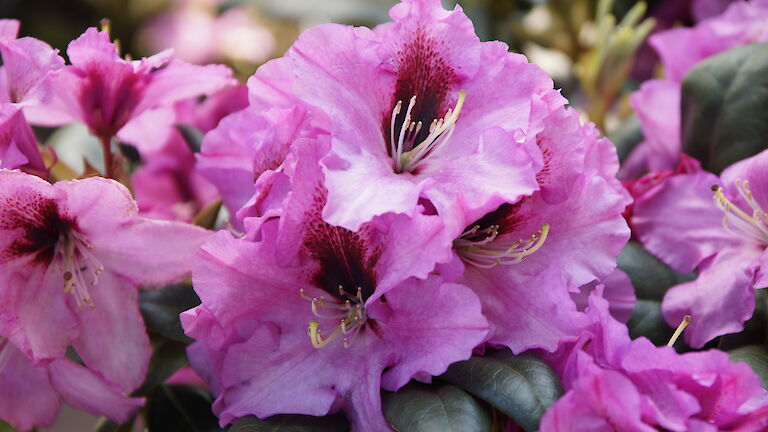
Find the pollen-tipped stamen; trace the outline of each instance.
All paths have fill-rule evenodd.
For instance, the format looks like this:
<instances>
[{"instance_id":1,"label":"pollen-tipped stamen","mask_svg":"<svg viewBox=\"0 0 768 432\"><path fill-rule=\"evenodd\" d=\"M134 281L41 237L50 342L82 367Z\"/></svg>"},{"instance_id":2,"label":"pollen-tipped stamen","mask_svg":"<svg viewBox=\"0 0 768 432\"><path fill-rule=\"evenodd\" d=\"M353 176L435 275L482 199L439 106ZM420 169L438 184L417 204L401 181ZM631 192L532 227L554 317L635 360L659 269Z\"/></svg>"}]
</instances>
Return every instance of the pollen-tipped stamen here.
<instances>
[{"instance_id":1,"label":"pollen-tipped stamen","mask_svg":"<svg viewBox=\"0 0 768 432\"><path fill-rule=\"evenodd\" d=\"M327 338L319 328L320 323L316 320L310 321L308 331L312 345L318 349L326 346L338 336L343 335L345 349L349 347L352 340L363 327L367 318L365 312L365 305L362 296L362 288L358 287L356 295L349 295L340 285L339 292L342 297L347 297L343 304L327 300L323 297L317 298L310 298L305 294L303 289L300 290L300 297L311 302L313 314L318 318L334 320L338 322ZM337 311L330 314L324 312L328 310Z\"/></svg>"},{"instance_id":2,"label":"pollen-tipped stamen","mask_svg":"<svg viewBox=\"0 0 768 432\"><path fill-rule=\"evenodd\" d=\"M411 117L411 112L416 103L416 95L411 98L405 114L404 120L396 140L395 139L395 122L402 109L402 101L398 101L393 110L390 128L390 152L395 164L395 171L399 173L412 171L419 165L436 154L440 148L445 147L445 143L450 139L454 129L466 96L466 91L459 91L457 103L454 108L448 110L443 118L433 120L430 125L428 135L419 145L414 145L417 137L423 126L421 121L414 123Z\"/></svg>"},{"instance_id":3,"label":"pollen-tipped stamen","mask_svg":"<svg viewBox=\"0 0 768 432\"><path fill-rule=\"evenodd\" d=\"M748 181L735 180L735 185L740 195L753 211L751 216L727 198L719 185L712 185L712 191L714 192L713 199L716 206L724 212L724 216L722 220L724 228L736 236L748 240L757 242L764 245L768 245L768 215L760 206L754 198L750 190ZM731 229L733 227L738 228L738 230Z\"/></svg>"},{"instance_id":4,"label":"pollen-tipped stamen","mask_svg":"<svg viewBox=\"0 0 768 432\"><path fill-rule=\"evenodd\" d=\"M63 269L64 292L74 296L79 307L87 306L91 308L95 308L91 300L88 288L98 285L98 275L103 271L103 267L92 251L93 247L88 242L86 238L74 231L70 231L57 245L56 254L61 256ZM90 280L85 276L90 272Z\"/></svg>"},{"instance_id":5,"label":"pollen-tipped stamen","mask_svg":"<svg viewBox=\"0 0 768 432\"><path fill-rule=\"evenodd\" d=\"M460 238L454 241L454 247L462 260L469 264L483 268L490 268L500 264L507 265L519 263L526 257L538 251L546 241L550 228L549 224L543 224L540 230L526 239L512 240L498 234L498 226L494 226L481 230L476 226L465 232Z\"/></svg>"},{"instance_id":6,"label":"pollen-tipped stamen","mask_svg":"<svg viewBox=\"0 0 768 432\"><path fill-rule=\"evenodd\" d=\"M685 315L683 319L677 328L668 342L666 346L672 347L684 330L690 323L692 321L692 317L689 315Z\"/></svg>"}]
</instances>

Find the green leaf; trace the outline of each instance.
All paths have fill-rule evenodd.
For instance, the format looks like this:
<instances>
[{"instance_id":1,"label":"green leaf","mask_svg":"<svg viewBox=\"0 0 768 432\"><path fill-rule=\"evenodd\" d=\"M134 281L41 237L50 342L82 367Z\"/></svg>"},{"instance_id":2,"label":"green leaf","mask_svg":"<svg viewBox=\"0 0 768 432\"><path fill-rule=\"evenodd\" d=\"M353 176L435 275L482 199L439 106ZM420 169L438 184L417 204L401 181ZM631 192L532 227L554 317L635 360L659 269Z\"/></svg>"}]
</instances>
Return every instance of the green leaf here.
<instances>
[{"instance_id":1,"label":"green leaf","mask_svg":"<svg viewBox=\"0 0 768 432\"><path fill-rule=\"evenodd\" d=\"M739 47L709 58L696 65L685 77L682 88L682 108L681 126L683 151L701 161L703 167L718 174L726 167L738 161L757 154L768 147L768 118L765 114L768 110L768 42Z\"/></svg>"},{"instance_id":2,"label":"green leaf","mask_svg":"<svg viewBox=\"0 0 768 432\"><path fill-rule=\"evenodd\" d=\"M11 425L0 419L0 432L15 432L15 430Z\"/></svg>"},{"instance_id":3,"label":"green leaf","mask_svg":"<svg viewBox=\"0 0 768 432\"><path fill-rule=\"evenodd\" d=\"M339 432L348 430L348 424L344 416L340 414L336 414L323 417L317 417L302 415L278 415L262 420L252 416L242 418L237 420L228 431L231 432Z\"/></svg>"},{"instance_id":4,"label":"green leaf","mask_svg":"<svg viewBox=\"0 0 768 432\"><path fill-rule=\"evenodd\" d=\"M179 314L200 304L199 298L189 284L179 284L168 286L159 290L145 290L140 293L140 307L147 329L155 333L180 342L189 344L193 340L184 334L179 318Z\"/></svg>"},{"instance_id":5,"label":"green leaf","mask_svg":"<svg viewBox=\"0 0 768 432\"><path fill-rule=\"evenodd\" d=\"M731 361L735 362L742 361L748 364L759 377L764 388L768 389L768 347L761 345L750 345L734 349L728 352Z\"/></svg>"},{"instance_id":6,"label":"green leaf","mask_svg":"<svg viewBox=\"0 0 768 432\"><path fill-rule=\"evenodd\" d=\"M188 360L186 356L186 344L170 339L159 337L152 339L153 352L145 379L141 386L132 393L132 396L143 396L147 394L156 387L164 382L177 371L188 364Z\"/></svg>"},{"instance_id":7,"label":"green leaf","mask_svg":"<svg viewBox=\"0 0 768 432\"><path fill-rule=\"evenodd\" d=\"M446 384L431 386L418 383L412 383L394 393L385 393L382 401L385 418L400 432L488 432L491 427L491 420L486 410L471 396L459 388Z\"/></svg>"},{"instance_id":8,"label":"green leaf","mask_svg":"<svg viewBox=\"0 0 768 432\"><path fill-rule=\"evenodd\" d=\"M544 411L554 403L563 393L562 385L555 371L542 360L529 354L513 355L508 349L483 356L476 356L464 361L453 364L441 378L455 385L486 401L511 418L527 431L535 430Z\"/></svg>"},{"instance_id":9,"label":"green leaf","mask_svg":"<svg viewBox=\"0 0 768 432\"><path fill-rule=\"evenodd\" d=\"M199 153L201 149L201 146L204 134L196 127L190 124L183 124L175 124L176 128L180 133L188 146L193 153Z\"/></svg>"},{"instance_id":10,"label":"green leaf","mask_svg":"<svg viewBox=\"0 0 768 432\"><path fill-rule=\"evenodd\" d=\"M632 115L621 123L616 129L611 132L608 137L612 143L616 146L618 158L623 162L640 142L643 140L643 136L640 123L638 118L636 115Z\"/></svg>"},{"instance_id":11,"label":"green leaf","mask_svg":"<svg viewBox=\"0 0 768 432\"><path fill-rule=\"evenodd\" d=\"M646 251L639 243L631 241L627 244L618 258L618 267L628 275L636 291L637 301L628 325L632 339L642 336L648 337L655 345L662 345L666 343L673 333L673 329L666 324L661 311L661 302L666 292L670 287L692 279L693 275L685 275L675 271Z\"/></svg>"},{"instance_id":12,"label":"green leaf","mask_svg":"<svg viewBox=\"0 0 768 432\"><path fill-rule=\"evenodd\" d=\"M219 432L224 430L218 426L218 421L211 411L212 396L201 388L189 386L162 385L153 392L148 399L146 406L146 426L149 432L185 431L190 432Z\"/></svg>"}]
</instances>

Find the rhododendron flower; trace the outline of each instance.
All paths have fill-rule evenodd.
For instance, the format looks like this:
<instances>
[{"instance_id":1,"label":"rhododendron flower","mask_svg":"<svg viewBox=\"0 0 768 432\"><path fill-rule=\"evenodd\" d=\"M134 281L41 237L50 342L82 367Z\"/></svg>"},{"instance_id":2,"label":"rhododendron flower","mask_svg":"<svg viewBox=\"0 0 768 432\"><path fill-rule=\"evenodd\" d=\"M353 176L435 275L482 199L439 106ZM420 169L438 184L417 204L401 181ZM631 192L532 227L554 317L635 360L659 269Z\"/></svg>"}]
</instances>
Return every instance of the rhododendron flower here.
<instances>
[{"instance_id":1,"label":"rhododendron flower","mask_svg":"<svg viewBox=\"0 0 768 432\"><path fill-rule=\"evenodd\" d=\"M739 424L768 406L768 393L761 386L759 379L747 364L731 363L726 353L715 350L677 354L671 347L656 347L646 338L631 340L626 327L613 319L608 312L608 304L597 291L590 298L590 305L587 310L591 323L590 327L575 339L565 344L552 359L561 376L567 393L544 414L540 428L541 432L618 430L625 431L655 431L660 429L674 431L707 431L730 430L730 426Z\"/></svg>"},{"instance_id":2,"label":"rhododendron flower","mask_svg":"<svg viewBox=\"0 0 768 432\"><path fill-rule=\"evenodd\" d=\"M743 1L733 2L722 14L703 21L691 28L677 28L658 33L650 37L649 42L660 56L667 75L664 80L650 80L643 83L640 89L631 96L630 101L640 120L645 140L631 155L627 162L634 172L630 174L627 167L623 169L624 177L637 177L637 165L651 171L674 170L681 152L680 129L680 105L682 80L690 69L702 60L741 45L768 40L768 28L765 24L768 19L768 1L756 0L749 2Z\"/></svg>"},{"instance_id":3,"label":"rhododendron flower","mask_svg":"<svg viewBox=\"0 0 768 432\"><path fill-rule=\"evenodd\" d=\"M753 157L739 162L724 170L720 178L710 173L702 172L672 177L637 201L635 205L633 222L638 236L648 250L676 270L686 273L698 269L698 279L672 287L665 296L662 309L668 324L676 323L685 315L691 315L693 319L685 339L692 347L700 347L716 336L741 330L745 321L752 316L755 303L754 289L768 286L765 266L768 258L765 249L768 244L768 220L764 209L768 209L768 182L764 173L768 166L768 152L763 152Z\"/></svg>"},{"instance_id":4,"label":"rhododendron flower","mask_svg":"<svg viewBox=\"0 0 768 432\"><path fill-rule=\"evenodd\" d=\"M89 28L85 33L68 45L67 52L71 64L60 71L56 79L57 105L62 111L68 113L72 119L84 122L92 133L100 139L105 152L107 176L111 176L109 155L110 151L110 140L142 112L188 98L211 93L230 83L232 73L228 68L218 65L198 66L171 59L169 51L136 61L122 60L107 32Z\"/></svg>"},{"instance_id":5,"label":"rhododendron flower","mask_svg":"<svg viewBox=\"0 0 768 432\"><path fill-rule=\"evenodd\" d=\"M420 213L412 217L390 214L377 217L355 232L326 223L320 215L326 199L319 160L327 151L308 143L303 144L291 179L291 195L285 199L282 216L262 224L259 243L235 238L223 231L203 246L193 269L193 283L203 305L181 315L186 333L197 340L188 351L193 366L210 384L217 398L213 408L223 426L246 414L265 417L281 413L323 415L341 408L346 409L356 431L391 431L380 408L380 387L395 391L414 377L422 381L445 371L450 363L468 358L487 333L487 324L475 293L463 285L444 282L440 276L430 274L436 259L445 259L451 250L439 234L443 226L439 217Z\"/></svg>"},{"instance_id":6,"label":"rhododendron flower","mask_svg":"<svg viewBox=\"0 0 768 432\"><path fill-rule=\"evenodd\" d=\"M536 190L535 171L540 165L541 154L530 139L541 128L533 113L545 95L553 92L551 78L520 55L509 53L505 44L498 42L479 42L471 23L458 6L452 11L445 11L437 0L407 0L393 7L390 14L394 21L372 29L325 24L305 31L284 57L266 64L249 81L252 108L259 112L275 106L289 109L297 105L309 108L313 121L331 135L331 153L323 160L328 198L322 217L329 223L354 230L375 216L391 212L415 215L419 199L428 198L440 213L458 203L478 217L506 202L514 202Z\"/></svg>"},{"instance_id":7,"label":"rhododendron flower","mask_svg":"<svg viewBox=\"0 0 768 432\"><path fill-rule=\"evenodd\" d=\"M66 358L58 359L47 364L37 366L8 340L0 337L0 417L20 431L25 431L38 427L51 426L58 414L62 399L72 406L98 415L102 415L121 423L127 421L144 403L143 398L127 398L119 387L109 382L96 373Z\"/></svg>"},{"instance_id":8,"label":"rhododendron flower","mask_svg":"<svg viewBox=\"0 0 768 432\"><path fill-rule=\"evenodd\" d=\"M88 368L121 393L129 392L143 381L150 353L150 346L138 308L137 287L157 287L188 275L190 258L209 235L207 231L187 224L148 220L137 216L137 209L127 190L117 182L98 177L52 185L36 177L16 171L0 170L0 274L0 333L36 362L41 364L64 357L68 346L72 346Z\"/></svg>"},{"instance_id":9,"label":"rhododendron flower","mask_svg":"<svg viewBox=\"0 0 768 432\"><path fill-rule=\"evenodd\" d=\"M629 237L629 231L621 213L630 201L627 193L615 177L618 161L613 145L605 139L598 139L598 132L592 124L582 125L576 112L557 106L543 122L543 129L534 139L544 155L544 167L537 175L540 190L516 203L508 203L476 220L464 218L461 224L466 226L454 242L454 250L464 264L464 270L452 270L461 275L459 282L475 289L483 303L483 311L494 328L489 336L489 343L505 345L517 353L534 347L554 350L562 337L575 333L584 323L582 314L578 312L568 292L577 292L582 285L606 276L614 270L617 256Z\"/></svg>"}]
</instances>

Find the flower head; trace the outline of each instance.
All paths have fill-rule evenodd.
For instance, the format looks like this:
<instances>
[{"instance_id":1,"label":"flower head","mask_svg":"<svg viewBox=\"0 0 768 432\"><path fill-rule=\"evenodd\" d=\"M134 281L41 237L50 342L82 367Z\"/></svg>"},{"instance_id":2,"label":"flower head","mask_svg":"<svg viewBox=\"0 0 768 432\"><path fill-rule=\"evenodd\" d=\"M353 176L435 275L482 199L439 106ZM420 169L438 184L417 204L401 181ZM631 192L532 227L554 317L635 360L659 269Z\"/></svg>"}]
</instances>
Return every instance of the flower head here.
<instances>
[{"instance_id":1,"label":"flower head","mask_svg":"<svg viewBox=\"0 0 768 432\"><path fill-rule=\"evenodd\" d=\"M50 184L36 177L15 171L0 170L0 271L4 276L0 284L0 333L38 364L64 358L67 347L72 346L88 368L123 393L133 390L143 380L150 352L149 344L138 308L138 287L158 287L184 277L188 272L188 260L208 235L208 231L186 224L154 221L138 217L136 206L126 189L114 181L98 178Z\"/></svg>"},{"instance_id":2,"label":"flower head","mask_svg":"<svg viewBox=\"0 0 768 432\"><path fill-rule=\"evenodd\" d=\"M577 338L565 344L556 355L550 357L562 376L567 393L550 408L542 419L541 428L543 432L611 429L631 431L680 430L731 430L729 426L748 421L766 407L768 393L761 387L760 381L748 365L741 363L731 363L726 353L715 350L677 354L671 347L654 347L647 338L630 339L626 327L610 317L607 303L597 292L591 296L587 312L593 324Z\"/></svg>"},{"instance_id":3,"label":"flower head","mask_svg":"<svg viewBox=\"0 0 768 432\"><path fill-rule=\"evenodd\" d=\"M403 215L385 214L353 231L324 222L321 215L326 196L319 160L327 151L313 141L301 145L295 166L290 170L291 188L279 217L260 224L260 240L254 243L247 238L235 239L228 233L221 233L203 247L193 270L194 286L204 304L181 316L187 333L199 341L188 350L193 364L201 375L208 378L217 397L214 408L223 425L248 414L264 417L280 413L323 415L340 406L349 412L356 431L389 431L380 409L379 387L394 391L414 377L421 380L445 371L450 362L468 358L487 333L487 323L481 314L478 298L465 286L447 282L431 273L435 260L448 258L450 240L443 235L440 217L420 213L413 218Z\"/></svg>"},{"instance_id":4,"label":"flower head","mask_svg":"<svg viewBox=\"0 0 768 432\"><path fill-rule=\"evenodd\" d=\"M264 65L250 80L252 109L304 107L315 124L330 136L330 153L324 159L328 197L322 216L330 223L354 230L376 216L391 212L414 215L420 199L429 199L438 211L445 211L458 202L479 217L506 202L514 202L536 189L535 170L542 157L531 139L540 126L534 113L546 94L554 93L551 80L538 68L528 63L523 56L509 53L504 43L479 41L461 7L446 12L437 0L406 0L391 9L392 22L372 29L325 25L306 30L284 57ZM554 101L562 106L563 98Z\"/></svg>"},{"instance_id":5,"label":"flower head","mask_svg":"<svg viewBox=\"0 0 768 432\"><path fill-rule=\"evenodd\" d=\"M56 81L57 95L60 100L59 108L70 113L72 119L84 122L95 136L106 140L115 136L132 120L144 111L191 97L210 93L223 87L230 82L231 72L225 67L217 65L201 66L190 65L170 58L170 51L136 61L130 61L120 58L117 48L111 41L107 32L89 28L84 34L70 43L67 53L71 63L59 73Z\"/></svg>"},{"instance_id":6,"label":"flower head","mask_svg":"<svg viewBox=\"0 0 768 432\"><path fill-rule=\"evenodd\" d=\"M755 300L754 289L768 286L764 268L766 247L768 243L765 212L768 207L768 188L763 171L768 163L768 153L764 152L733 165L725 170L719 178L705 171L672 177L637 201L633 221L638 236L648 250L678 271L689 272L695 269L699 271L697 279L671 288L664 298L663 311L668 323L675 323L687 314L694 318L686 336L689 344L698 348L716 336L741 330L744 322L752 315Z\"/></svg>"}]
</instances>

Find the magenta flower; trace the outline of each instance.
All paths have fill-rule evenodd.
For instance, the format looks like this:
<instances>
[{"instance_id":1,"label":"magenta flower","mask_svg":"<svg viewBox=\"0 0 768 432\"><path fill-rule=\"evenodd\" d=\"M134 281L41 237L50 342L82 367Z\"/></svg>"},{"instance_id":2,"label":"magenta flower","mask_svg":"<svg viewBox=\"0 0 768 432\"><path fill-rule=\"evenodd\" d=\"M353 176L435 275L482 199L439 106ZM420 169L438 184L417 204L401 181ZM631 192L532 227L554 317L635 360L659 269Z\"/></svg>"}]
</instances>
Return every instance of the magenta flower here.
<instances>
[{"instance_id":1,"label":"magenta flower","mask_svg":"<svg viewBox=\"0 0 768 432\"><path fill-rule=\"evenodd\" d=\"M63 69L56 79L57 94L62 110L69 112L72 118L84 122L93 134L100 139L108 158L110 140L135 118L144 111L161 106L166 106L180 100L213 92L230 83L232 71L221 65L196 66L170 59L170 51L137 61L129 61L121 59L107 32L89 28L84 34L69 44L67 51L71 64Z\"/></svg>"},{"instance_id":2,"label":"magenta flower","mask_svg":"<svg viewBox=\"0 0 768 432\"><path fill-rule=\"evenodd\" d=\"M465 286L447 282L431 273L436 259L448 259L450 240L442 233L440 217L418 213L413 217L391 214L379 216L355 232L323 222L321 213L325 198L319 161L327 150L310 142L300 146L297 162L290 175L292 187L281 217L262 224L260 241L253 242L222 231L202 248L193 270L194 286L204 304L181 315L185 331L198 341L188 351L193 367L209 382L217 398L213 408L223 426L246 414L265 417L281 413L296 413L320 416L342 408L349 414L355 431L391 431L380 408L380 387L395 391L414 377L423 381L446 370L450 363L467 358L488 332L478 298Z\"/></svg>"},{"instance_id":3,"label":"magenta flower","mask_svg":"<svg viewBox=\"0 0 768 432\"><path fill-rule=\"evenodd\" d=\"M680 129L680 112L681 82L690 69L704 59L737 46L768 40L768 27L764 24L768 18L768 1L734 1L722 14L705 20L690 28L676 28L653 35L648 41L660 56L667 75L664 80L650 80L643 83L640 89L631 96L630 101L640 120L645 140L633 153L628 161L630 166L640 166L649 171L674 170L681 152ZM624 177L637 177L639 170L631 173L624 167Z\"/></svg>"},{"instance_id":4,"label":"magenta flower","mask_svg":"<svg viewBox=\"0 0 768 432\"><path fill-rule=\"evenodd\" d=\"M138 217L136 206L127 190L117 182L98 177L52 185L36 177L15 171L0 170L0 271L3 275L0 285L0 333L39 365L64 358L67 347L72 346L89 369L85 373L94 374L121 394L136 388L143 380L151 350L138 308L138 287L159 287L188 275L190 258L208 236L208 232L200 228L180 223L154 221Z\"/></svg>"},{"instance_id":5,"label":"magenta flower","mask_svg":"<svg viewBox=\"0 0 768 432\"><path fill-rule=\"evenodd\" d=\"M553 351L564 336L576 333L586 322L569 295L583 285L606 276L614 270L617 256L629 237L629 230L621 214L631 199L615 177L618 162L613 144L604 139L598 139L598 132L592 124L582 125L574 111L556 107L542 123L544 129L534 137L544 157L544 168L536 175L541 190L515 204L508 203L476 220L465 217L459 221L460 226L466 226L453 243L455 252L463 263L464 270L450 270L454 274L463 274L458 281L475 289L483 304L483 312L493 326L488 342L506 346L516 353L532 348L542 348Z\"/></svg>"},{"instance_id":6,"label":"magenta flower","mask_svg":"<svg viewBox=\"0 0 768 432\"><path fill-rule=\"evenodd\" d=\"M662 309L668 324L675 325L686 314L694 317L685 339L691 346L700 347L716 336L742 330L744 322L752 315L755 301L754 289L768 286L768 280L763 269L766 261L765 248L768 243L768 232L764 208L768 208L768 184L763 173L768 165L768 153L764 152L737 163L726 169L719 179L713 174L701 172L670 178L638 200L635 206L633 222L638 236L648 250L675 269L686 273L698 269L698 279L671 288L665 296Z\"/></svg>"},{"instance_id":7,"label":"magenta flower","mask_svg":"<svg viewBox=\"0 0 768 432\"><path fill-rule=\"evenodd\" d=\"M591 295L587 312L592 323L586 331L564 345L552 359L561 374L567 393L545 413L540 427L541 432L618 430L625 431L655 431L660 429L674 431L707 431L730 430L729 426L757 417L768 404L768 394L761 386L760 381L748 365L741 363L731 363L726 353L715 350L677 354L671 347L654 347L647 338L631 340L626 327L609 316L608 303L598 294Z\"/></svg>"},{"instance_id":8,"label":"magenta flower","mask_svg":"<svg viewBox=\"0 0 768 432\"><path fill-rule=\"evenodd\" d=\"M126 422L144 403L143 398L128 398L124 396L124 390L106 380L98 374L66 358L58 359L44 365L37 366L9 341L0 337L0 417L20 431L25 431L38 427L51 426L58 414L62 399L72 406L96 414L105 416L117 422Z\"/></svg>"},{"instance_id":9,"label":"magenta flower","mask_svg":"<svg viewBox=\"0 0 768 432\"><path fill-rule=\"evenodd\" d=\"M551 78L520 55L510 53L502 42L480 42L460 7L446 12L437 0L407 0L393 7L390 14L394 21L371 30L326 24L305 31L284 57L264 65L249 81L252 108L259 111L276 106L286 108L306 106L318 126L330 133L331 152L324 160L328 198L322 217L329 223L354 230L377 215L391 212L415 215L419 199L428 198L441 213L458 203L478 217L506 202L515 202L536 189L535 172L541 156L530 138L541 128L533 112L544 96L553 92Z\"/></svg>"}]
</instances>

